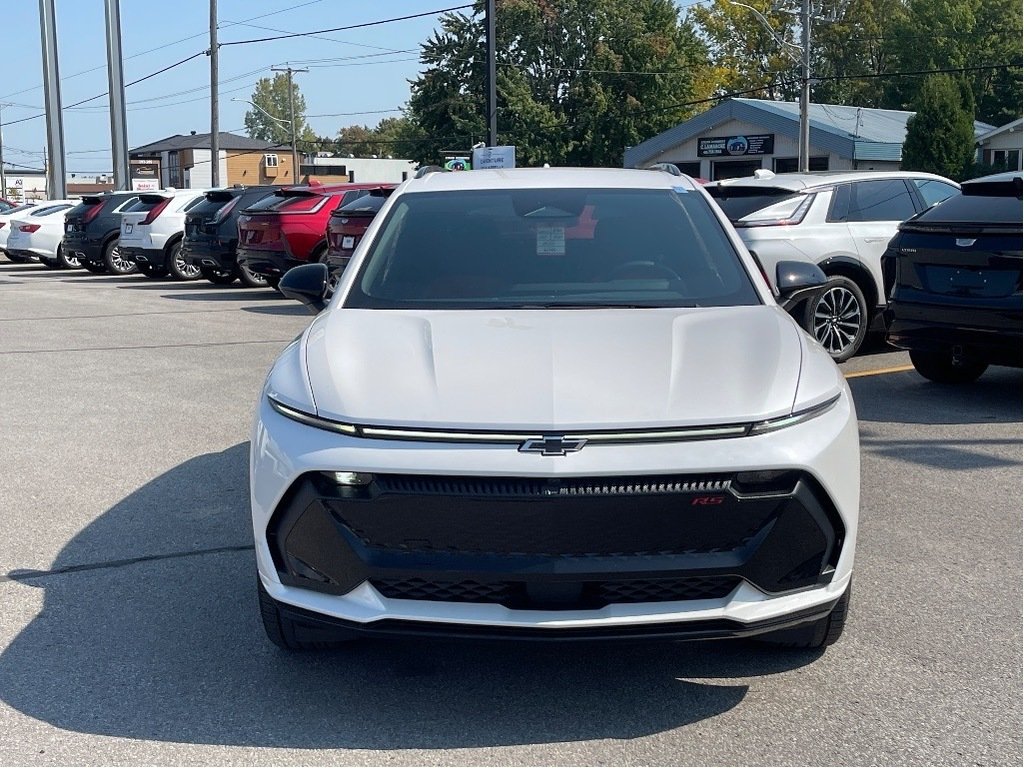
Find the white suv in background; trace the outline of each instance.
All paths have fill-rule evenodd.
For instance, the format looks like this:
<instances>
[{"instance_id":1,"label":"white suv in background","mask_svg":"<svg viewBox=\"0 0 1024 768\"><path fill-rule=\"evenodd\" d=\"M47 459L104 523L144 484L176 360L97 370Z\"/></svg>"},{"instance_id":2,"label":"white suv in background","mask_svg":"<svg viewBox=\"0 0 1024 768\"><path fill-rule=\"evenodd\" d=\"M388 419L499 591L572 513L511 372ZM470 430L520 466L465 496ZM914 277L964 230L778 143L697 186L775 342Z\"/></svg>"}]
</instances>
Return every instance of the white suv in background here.
<instances>
[{"instance_id":1,"label":"white suv in background","mask_svg":"<svg viewBox=\"0 0 1024 768\"><path fill-rule=\"evenodd\" d=\"M830 279L823 290L799 306L794 314L802 326L818 340L838 363L856 354L873 322L879 317L885 302L880 259L901 222L960 191L958 185L944 177L916 172L854 171L780 174L760 170L754 177L732 179L709 184L705 187L733 223L748 248L757 256L767 276L774 276L778 261L805 261L818 265Z\"/></svg>"},{"instance_id":2,"label":"white suv in background","mask_svg":"<svg viewBox=\"0 0 1024 768\"><path fill-rule=\"evenodd\" d=\"M139 200L121 214L121 226L118 245L120 255L137 264L141 273L148 277L157 278L169 275L180 280L193 280L200 276L199 267L185 262L180 253L184 233L185 215L189 209L203 201L206 189L177 190L169 188L161 191L139 194Z\"/></svg>"}]
</instances>

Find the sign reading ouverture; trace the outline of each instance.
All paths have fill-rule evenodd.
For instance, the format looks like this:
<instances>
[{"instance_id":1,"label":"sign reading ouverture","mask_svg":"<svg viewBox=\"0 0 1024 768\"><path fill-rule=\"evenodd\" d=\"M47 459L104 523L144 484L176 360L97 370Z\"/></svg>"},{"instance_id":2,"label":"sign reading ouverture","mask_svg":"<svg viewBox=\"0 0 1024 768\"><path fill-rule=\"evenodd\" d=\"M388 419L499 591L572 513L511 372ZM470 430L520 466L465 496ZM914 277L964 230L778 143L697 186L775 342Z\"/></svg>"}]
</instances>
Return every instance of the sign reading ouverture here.
<instances>
[{"instance_id":1,"label":"sign reading ouverture","mask_svg":"<svg viewBox=\"0 0 1024 768\"><path fill-rule=\"evenodd\" d=\"M472 159L473 168L479 170L486 169L515 168L515 146L494 146L494 147L473 148Z\"/></svg>"},{"instance_id":2,"label":"sign reading ouverture","mask_svg":"<svg viewBox=\"0 0 1024 768\"><path fill-rule=\"evenodd\" d=\"M712 157L773 154L774 150L774 134L760 134L758 135L743 135L727 137L711 137L698 139L697 156L702 157Z\"/></svg>"}]
</instances>

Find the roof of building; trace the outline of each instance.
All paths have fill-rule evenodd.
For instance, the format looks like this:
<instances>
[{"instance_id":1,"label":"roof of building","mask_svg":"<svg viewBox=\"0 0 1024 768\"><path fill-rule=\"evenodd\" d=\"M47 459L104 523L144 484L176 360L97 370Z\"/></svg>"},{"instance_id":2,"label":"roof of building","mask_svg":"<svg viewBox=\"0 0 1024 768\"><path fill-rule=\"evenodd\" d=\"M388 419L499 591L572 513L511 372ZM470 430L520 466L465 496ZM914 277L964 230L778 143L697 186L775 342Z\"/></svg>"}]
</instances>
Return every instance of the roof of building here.
<instances>
[{"instance_id":1,"label":"roof of building","mask_svg":"<svg viewBox=\"0 0 1024 768\"><path fill-rule=\"evenodd\" d=\"M174 135L130 150L130 154L145 153L156 153L166 151L178 151L188 149L210 149L211 140L211 133L197 133L186 135ZM266 141L247 137L225 132L219 132L219 144L221 150L266 150L280 148L281 145Z\"/></svg>"},{"instance_id":2,"label":"roof of building","mask_svg":"<svg viewBox=\"0 0 1024 768\"><path fill-rule=\"evenodd\" d=\"M811 103L809 115L811 145L855 160L874 160L898 162L902 157L902 145L905 138L907 122L914 112ZM664 152L733 119L754 124L796 140L799 133L799 103L756 99L730 98L710 109L626 151L624 164L628 167L642 166L651 162ZM980 136L992 130L993 126L975 121L975 137Z\"/></svg>"},{"instance_id":3,"label":"roof of building","mask_svg":"<svg viewBox=\"0 0 1024 768\"><path fill-rule=\"evenodd\" d=\"M1020 132L1024 123L1024 118L1019 118L1011 122L995 128L985 133L976 136L976 140L979 144L984 143L1001 134L1006 133Z\"/></svg>"}]
</instances>

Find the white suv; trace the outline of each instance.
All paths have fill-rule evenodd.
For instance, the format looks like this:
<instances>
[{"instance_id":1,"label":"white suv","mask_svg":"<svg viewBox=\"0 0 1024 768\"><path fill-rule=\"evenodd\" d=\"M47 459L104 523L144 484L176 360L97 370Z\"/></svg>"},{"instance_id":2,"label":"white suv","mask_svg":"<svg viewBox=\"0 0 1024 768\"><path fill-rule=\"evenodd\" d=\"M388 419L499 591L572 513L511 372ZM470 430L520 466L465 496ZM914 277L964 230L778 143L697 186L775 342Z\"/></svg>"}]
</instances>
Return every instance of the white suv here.
<instances>
[{"instance_id":1,"label":"white suv","mask_svg":"<svg viewBox=\"0 0 1024 768\"><path fill-rule=\"evenodd\" d=\"M169 188L158 192L140 194L138 201L121 214L121 226L118 245L120 255L137 264L141 273L154 279L169 274L178 280L194 280L200 276L199 268L184 261L180 253L184 233L185 215L188 210L204 200L206 190L197 189L177 190Z\"/></svg>"},{"instance_id":2,"label":"white suv","mask_svg":"<svg viewBox=\"0 0 1024 768\"><path fill-rule=\"evenodd\" d=\"M944 177L919 172L835 172L779 174L761 170L755 177L731 179L707 185L707 190L724 211L770 277L779 261L806 261L818 265L830 279L824 290L799 306L796 316L806 330L812 333L838 363L855 355L873 322L878 319L885 303L880 259L901 222L958 192L958 185Z\"/></svg>"},{"instance_id":3,"label":"white suv","mask_svg":"<svg viewBox=\"0 0 1024 768\"><path fill-rule=\"evenodd\" d=\"M261 613L270 640L288 649L314 648L347 636L400 634L540 638L737 637L757 635L803 647L824 647L839 638L846 617L854 558L860 482L857 422L849 387L830 357L782 310L728 221L693 180L654 170L532 168L445 173L426 169L397 188L368 229L328 302L328 267L321 263L296 266L280 280L280 291L321 311L306 331L282 352L264 384L251 442L251 497ZM782 262L779 273L781 296L821 287L826 278L813 264Z\"/></svg>"}]
</instances>

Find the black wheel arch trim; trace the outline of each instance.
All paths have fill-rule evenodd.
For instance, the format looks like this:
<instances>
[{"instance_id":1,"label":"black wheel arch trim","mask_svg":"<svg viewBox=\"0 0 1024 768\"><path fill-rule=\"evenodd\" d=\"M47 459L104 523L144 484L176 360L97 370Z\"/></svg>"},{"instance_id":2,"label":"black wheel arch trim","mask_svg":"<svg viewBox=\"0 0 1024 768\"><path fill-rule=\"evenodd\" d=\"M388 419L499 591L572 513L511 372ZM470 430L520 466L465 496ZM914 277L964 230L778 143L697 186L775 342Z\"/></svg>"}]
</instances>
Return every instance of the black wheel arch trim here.
<instances>
[{"instance_id":1,"label":"black wheel arch trim","mask_svg":"<svg viewBox=\"0 0 1024 768\"><path fill-rule=\"evenodd\" d=\"M869 311L880 306L880 299L878 289L873 276L858 258L843 255L828 257L817 264L828 277L837 276L847 277L857 283L869 305Z\"/></svg>"}]
</instances>

